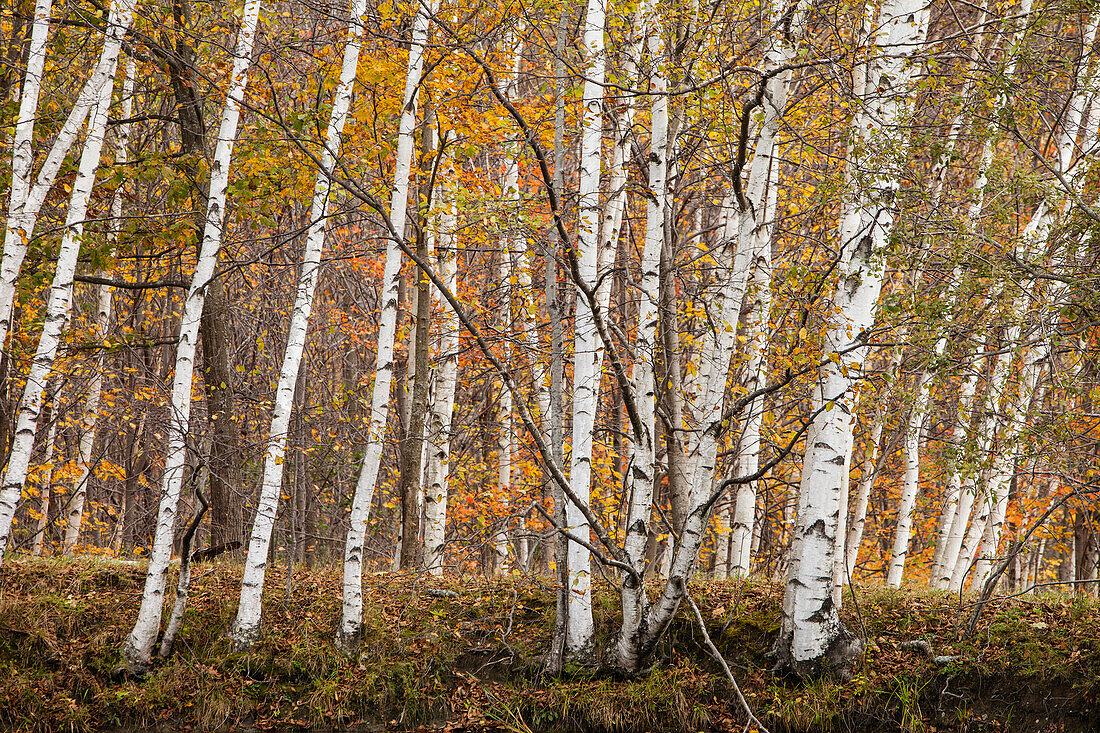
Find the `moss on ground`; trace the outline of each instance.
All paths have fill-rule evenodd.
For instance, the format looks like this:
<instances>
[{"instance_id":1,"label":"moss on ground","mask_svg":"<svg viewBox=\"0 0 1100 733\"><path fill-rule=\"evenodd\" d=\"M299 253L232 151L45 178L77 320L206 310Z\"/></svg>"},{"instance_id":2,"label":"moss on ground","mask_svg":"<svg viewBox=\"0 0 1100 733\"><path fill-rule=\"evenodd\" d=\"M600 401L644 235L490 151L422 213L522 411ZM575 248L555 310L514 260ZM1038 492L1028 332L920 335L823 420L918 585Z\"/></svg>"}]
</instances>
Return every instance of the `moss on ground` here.
<instances>
[{"instance_id":1,"label":"moss on ground","mask_svg":"<svg viewBox=\"0 0 1100 733\"><path fill-rule=\"evenodd\" d=\"M264 729L446 726L447 730L741 731L745 718L686 615L676 619L648 674L626 680L575 667L556 680L540 675L540 656L548 646L554 611L553 588L541 579L429 579L412 575L382 574L367 577L364 645L357 659L336 654L331 639L339 611L339 575L334 569L297 570L289 597L284 583L271 583L265 596L264 638L250 653L234 654L224 636L236 606L240 568L226 563L197 567L190 604L173 656L141 681L118 675L120 645L137 613L144 576L142 568L96 559L30 561L8 558L0 572L0 730L51 731L168 725L209 730L248 726ZM868 640L869 654L851 682L802 682L770 675L768 651L778 629L780 588L755 580L702 583L692 586L711 634L730 664L753 708L773 731L863 730L1092 731L1100 724L1100 611L1097 602L1068 595L1032 596L991 604L972 638L961 637L967 613L956 596L911 590L857 589L857 603L846 602L846 623ZM595 605L603 639L613 632L615 600L610 589L602 589ZM955 658L944 665L903 647L915 638L927 641L936 654ZM453 591L454 596L431 595L432 590Z\"/></svg>"}]
</instances>

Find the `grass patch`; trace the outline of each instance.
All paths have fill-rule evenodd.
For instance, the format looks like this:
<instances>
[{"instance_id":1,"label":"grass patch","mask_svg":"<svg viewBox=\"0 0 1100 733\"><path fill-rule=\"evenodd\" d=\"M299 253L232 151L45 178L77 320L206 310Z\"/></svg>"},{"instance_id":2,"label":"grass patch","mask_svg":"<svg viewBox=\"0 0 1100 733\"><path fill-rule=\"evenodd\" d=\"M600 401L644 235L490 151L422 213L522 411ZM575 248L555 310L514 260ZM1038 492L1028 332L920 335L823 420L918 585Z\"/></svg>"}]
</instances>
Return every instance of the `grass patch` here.
<instances>
[{"instance_id":1,"label":"grass patch","mask_svg":"<svg viewBox=\"0 0 1100 733\"><path fill-rule=\"evenodd\" d=\"M339 575L334 569L296 570L291 596L281 584L266 590L263 639L247 654L233 654L224 634L234 615L241 569L232 565L203 565L195 572L190 605L172 657L141 682L118 677L119 648L137 613L144 578L143 569L94 557L71 560L7 560L0 578L0 730L54 731L125 726L190 725L207 731L249 725L259 728L334 728L381 724L397 730L444 724L474 730L549 731L741 731L743 715L703 647L695 626L683 613L673 622L649 673L627 681L580 667L555 680L540 676L540 658L549 645L555 607L552 587L541 579L427 579L387 573L366 579L364 646L355 660L337 655L331 640L339 615ZM846 624L866 636L869 654L855 677L845 685L822 680L808 683L772 676L768 653L779 627L781 588L755 579L695 584L693 588L712 637L725 656L757 714L775 731L1091 730L1100 719L1100 607L1094 600L1051 594L991 604L972 639L959 636L966 614L955 595L861 587L844 612ZM593 603L602 648L615 632L617 599L610 588L600 588ZM941 665L903 647L911 639L927 640L936 654L955 657ZM454 592L444 598L424 592L430 588Z\"/></svg>"}]
</instances>

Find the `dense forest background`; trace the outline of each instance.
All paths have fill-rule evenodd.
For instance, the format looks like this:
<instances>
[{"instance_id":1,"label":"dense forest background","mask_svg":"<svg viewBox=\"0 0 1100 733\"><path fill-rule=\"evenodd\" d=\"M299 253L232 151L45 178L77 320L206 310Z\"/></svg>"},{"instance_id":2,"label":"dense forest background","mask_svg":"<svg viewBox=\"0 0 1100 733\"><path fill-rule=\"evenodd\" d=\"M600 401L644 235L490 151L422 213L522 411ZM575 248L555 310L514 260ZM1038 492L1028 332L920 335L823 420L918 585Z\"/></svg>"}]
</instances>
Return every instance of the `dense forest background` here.
<instances>
[{"instance_id":1,"label":"dense forest background","mask_svg":"<svg viewBox=\"0 0 1100 733\"><path fill-rule=\"evenodd\" d=\"M1100 123L1099 9L1093 2L808 2L534 3L260 2L7 1L0 16L0 176L10 187L2 273L6 331L0 376L3 537L8 552L153 556L150 577L166 571L170 554L210 548L246 560L245 592L277 565L331 563L466 574L559 573L562 653L582 651L592 638L564 609L587 594L593 574L619 587L636 648L618 651L624 668L652 652L646 624L685 597L675 578L753 573L798 584L802 573L824 579L817 608L855 578L976 591L989 581L1012 593L1058 584L1095 595L1100 544L1100 347L1094 158ZM630 596L636 577L668 579L659 601ZM235 627L243 644L259 625L259 608ZM806 605L791 589L783 612L795 620ZM345 569L345 637L355 625Z\"/></svg>"}]
</instances>

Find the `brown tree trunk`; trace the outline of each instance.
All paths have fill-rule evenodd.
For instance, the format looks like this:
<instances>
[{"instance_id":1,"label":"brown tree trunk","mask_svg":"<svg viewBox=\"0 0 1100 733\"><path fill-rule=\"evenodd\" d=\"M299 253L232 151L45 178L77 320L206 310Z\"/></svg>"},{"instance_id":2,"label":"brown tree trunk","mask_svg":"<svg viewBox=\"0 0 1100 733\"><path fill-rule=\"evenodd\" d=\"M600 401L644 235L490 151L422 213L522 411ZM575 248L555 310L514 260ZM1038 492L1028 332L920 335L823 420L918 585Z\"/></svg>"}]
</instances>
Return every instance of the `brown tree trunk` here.
<instances>
[{"instance_id":1,"label":"brown tree trunk","mask_svg":"<svg viewBox=\"0 0 1100 733\"><path fill-rule=\"evenodd\" d=\"M229 357L228 305L222 280L214 279L208 288L201 321L202 363L210 429L213 435L210 460L211 547L243 540L244 530L243 502L240 496L240 465L239 432L234 416L234 382Z\"/></svg>"}]
</instances>

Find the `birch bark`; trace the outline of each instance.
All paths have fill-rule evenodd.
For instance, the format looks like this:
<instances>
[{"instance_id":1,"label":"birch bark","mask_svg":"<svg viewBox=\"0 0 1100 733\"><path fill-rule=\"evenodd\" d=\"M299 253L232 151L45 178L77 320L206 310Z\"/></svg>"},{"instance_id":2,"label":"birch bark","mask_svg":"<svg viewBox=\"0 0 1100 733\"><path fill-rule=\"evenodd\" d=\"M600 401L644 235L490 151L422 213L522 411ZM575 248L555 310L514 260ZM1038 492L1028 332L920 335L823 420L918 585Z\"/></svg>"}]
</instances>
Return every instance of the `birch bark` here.
<instances>
[{"instance_id":1,"label":"birch bark","mask_svg":"<svg viewBox=\"0 0 1100 733\"><path fill-rule=\"evenodd\" d=\"M37 524L32 549L32 557L41 557L47 529L49 524L49 509L52 490L57 429L60 418L61 389L55 389L52 394L50 410L48 418L49 427L43 453L43 471L40 475L39 482L39 496L40 514Z\"/></svg>"},{"instance_id":2,"label":"birch bark","mask_svg":"<svg viewBox=\"0 0 1100 733\"><path fill-rule=\"evenodd\" d=\"M118 12L117 16L125 25L111 25L112 15L108 16L108 31L96 66L57 135L41 167L33 185L29 184L33 154L30 148L41 83L49 16L49 4L38 0L32 34L26 87L21 94L20 110L13 150L13 181L9 199L9 213L6 223L3 254L0 260L0 346L7 341L14 304L15 284L41 208L52 187L70 149L76 140L88 116L97 106L105 85L112 85L122 40L132 21L133 13ZM112 4L112 12L121 7L131 7L119 0Z\"/></svg>"},{"instance_id":3,"label":"birch bark","mask_svg":"<svg viewBox=\"0 0 1100 733\"><path fill-rule=\"evenodd\" d=\"M768 326L771 301L771 253L769 244L760 248L754 270L756 300L746 322L747 355L746 370L748 377L746 388L749 392L762 388L766 381L766 365L764 357L768 334ZM748 576L751 569L751 553L755 522L757 481L740 484L737 491L731 530L731 573L736 576ZM764 400L759 396L748 405L739 451L739 472L746 476L754 474L759 470L761 447L761 430L764 411Z\"/></svg>"},{"instance_id":4,"label":"birch bark","mask_svg":"<svg viewBox=\"0 0 1100 733\"><path fill-rule=\"evenodd\" d=\"M310 219L283 361L277 386L265 457L260 494L247 552L237 615L229 635L238 649L247 649L259 637L262 612L261 601L271 537L281 493L286 446L294 404L294 397L308 336L308 326L320 270L329 218L333 171L340 154L343 132L350 107L360 52L363 29L361 19L366 10L366 0L352 0L349 10L348 32L339 80L335 93L312 200Z\"/></svg>"},{"instance_id":5,"label":"birch bark","mask_svg":"<svg viewBox=\"0 0 1100 733\"><path fill-rule=\"evenodd\" d=\"M843 560L845 566L834 569L834 584L840 585L847 583L852 571L856 567L863 536L869 498L876 481L884 466L889 448L879 450L888 408L893 389L888 387L880 396L875 408L870 438L861 468L861 475L851 513L851 517L845 532L843 554L836 559ZM901 349L895 349L891 351L883 370L896 378L902 359Z\"/></svg>"},{"instance_id":6,"label":"birch bark","mask_svg":"<svg viewBox=\"0 0 1100 733\"><path fill-rule=\"evenodd\" d=\"M0 348L6 343L13 305L15 283L25 254L30 231L16 231L16 216L23 211L29 193L31 171L33 163L32 141L43 76L52 4L52 0L36 0L25 74L20 93L20 103L12 147L12 170L8 209L9 217L5 231L4 251L0 268Z\"/></svg>"},{"instance_id":7,"label":"birch bark","mask_svg":"<svg viewBox=\"0 0 1100 733\"><path fill-rule=\"evenodd\" d=\"M916 397L905 428L904 445L904 471L902 489L898 511L898 517L887 575L886 586L896 588L901 586L911 533L913 509L919 492L920 455L919 450L920 440L925 418L930 401L930 389L933 375L932 371L924 371L918 376L916 384Z\"/></svg>"},{"instance_id":8,"label":"birch bark","mask_svg":"<svg viewBox=\"0 0 1100 733\"><path fill-rule=\"evenodd\" d=\"M790 571L784 595L783 618L776 650L782 664L801 676L827 671L844 678L862 647L841 624L833 597L834 556L843 482L847 483L852 439L852 399L850 390L866 349L859 344L873 323L882 280L881 257L893 226L895 193L900 185L908 136L895 128L904 123L911 106L909 87L913 72L908 60L924 46L930 12L916 0L886 0L879 13L872 61L868 65L867 89L876 90L861 121L853 156L857 167L872 162L863 156L888 145L895 151L888 161L876 160L857 193L844 206L840 229L840 278L834 298L835 315L828 317L825 336L825 356L830 360L821 368L812 401L817 413L807 435Z\"/></svg>"},{"instance_id":9,"label":"birch bark","mask_svg":"<svg viewBox=\"0 0 1100 733\"><path fill-rule=\"evenodd\" d=\"M382 280L380 325L377 342L375 378L372 394L370 419L363 463L354 492L344 553L343 574L343 600L340 624L336 636L337 647L348 654L359 646L362 623L362 572L366 525L377 479L387 425L391 383L393 378L398 293L401 265L401 251L396 242L404 239L416 121L417 101L431 16L434 12L435 3L426 3L419 6L413 23L402 109L399 124L393 188L390 205L391 240L387 244Z\"/></svg>"},{"instance_id":10,"label":"birch bark","mask_svg":"<svg viewBox=\"0 0 1100 733\"><path fill-rule=\"evenodd\" d=\"M743 193L739 167L735 172L734 192L725 200L726 221L719 251L720 296L712 312L716 324L705 345L701 361L706 367L698 413L703 430L694 447L693 471L687 493L687 510L674 551L666 547L666 555L671 561L660 598L649 606L642 592L627 586L641 581L636 572L624 579L624 614L615 653L615 664L622 669L636 671L645 662L679 606L688 579L692 576L715 502L720 498L712 486L723 429L722 414L730 362L736 340L736 332L749 270L771 239L775 200L773 194L775 138L785 107L790 71L784 68L794 55L802 27L802 2L793 2L786 10L787 32L774 39L765 59L766 79L759 92L765 110ZM641 506L632 507L628 538L635 546L642 543L641 526L637 521L644 515ZM652 220L647 216L647 250L657 242L649 240L649 221L656 223L656 211ZM645 317L646 299L643 292L640 314ZM641 472L636 465L631 472L637 478ZM650 161L661 158L651 150ZM748 128L742 127L747 147Z\"/></svg>"},{"instance_id":11,"label":"birch bark","mask_svg":"<svg viewBox=\"0 0 1100 733\"><path fill-rule=\"evenodd\" d=\"M102 388L104 352L100 351L96 359L97 364L90 381L84 407L83 422L79 445L80 469L70 506L63 546L63 553L71 552L79 538L87 489L93 463L92 453L97 429L99 403ZM98 285L97 292L96 326L99 339L106 335L112 312L112 288L107 285ZM122 224L122 199L123 187L121 184L113 193L110 206L111 218L111 228L108 234L108 245L112 256L117 246L118 234ZM121 108L121 119L131 118L136 64L131 57L127 62L122 89ZM119 125L116 141L115 165L125 167L128 160L129 124ZM102 270L98 275L105 278L108 274Z\"/></svg>"},{"instance_id":12,"label":"birch bark","mask_svg":"<svg viewBox=\"0 0 1100 733\"><path fill-rule=\"evenodd\" d=\"M160 627L164 592L174 535L177 511L186 465L193 374L198 335L206 288L212 279L222 239L230 164L246 87L262 0L245 0L227 96L221 119L211 170L206 220L200 252L185 302L180 326L172 393L169 434L155 534L141 605L135 625L123 644L122 655L127 668L134 674L144 674L149 670L152 653Z\"/></svg>"},{"instance_id":13,"label":"birch bark","mask_svg":"<svg viewBox=\"0 0 1100 733\"><path fill-rule=\"evenodd\" d=\"M635 402L643 433L634 435L628 481L630 499L627 511L624 547L632 572L623 573L621 591L622 621L616 645L617 664L630 671L638 665L637 654L647 606L643 581L647 566L646 545L651 531L650 522L657 465L656 450L656 386L654 366L659 352L658 333L660 286L660 261L664 240L665 204L667 200L668 137L668 114L667 80L661 65L664 57L663 42L659 27L652 20L655 9L651 1L645 3L639 13L644 24L651 66L649 82L653 93L651 105L651 136L648 163L648 183L652 195L647 198L645 233L640 269L638 317L633 380Z\"/></svg>"},{"instance_id":14,"label":"birch bark","mask_svg":"<svg viewBox=\"0 0 1100 733\"><path fill-rule=\"evenodd\" d=\"M107 119L114 83L114 73L121 41L133 18L134 0L118 0L112 7L108 19L103 56L109 58L106 69L106 81L98 90L70 199L64 231L48 299L43 327L16 418L15 434L0 491L0 563L11 535L12 520L25 483L44 392L59 347L62 334L71 312L73 283L86 216L105 138Z\"/></svg>"},{"instance_id":15,"label":"birch bark","mask_svg":"<svg viewBox=\"0 0 1100 733\"><path fill-rule=\"evenodd\" d=\"M574 325L574 390L571 468L569 476L572 491L579 501L588 503L590 495L593 434L600 387L602 348L597 333L594 315L583 289L594 292L597 285L601 212L599 196L603 118L605 62L604 30L606 14L605 0L587 0L583 37L585 72L582 102L583 112L579 161L577 258L580 281L577 285L577 303ZM592 612L590 551L579 543L569 542L567 554L568 624L566 629L565 650L568 655L581 656L591 653L595 633ZM589 535L589 526L580 508L569 501L565 508L566 529L587 541Z\"/></svg>"},{"instance_id":16,"label":"birch bark","mask_svg":"<svg viewBox=\"0 0 1100 733\"><path fill-rule=\"evenodd\" d=\"M957 416L951 439L954 449L945 486L945 498L938 529L937 546L931 577L933 587L943 590L948 587L955 562L961 547L966 525L973 507L974 495L972 484L968 484L969 491L963 491L963 449L967 440L978 380L978 369L976 365L965 376L959 390Z\"/></svg>"},{"instance_id":17,"label":"birch bark","mask_svg":"<svg viewBox=\"0 0 1100 733\"><path fill-rule=\"evenodd\" d=\"M445 533L449 479L449 464L452 417L457 382L459 337L457 316L449 307L445 307L440 326L437 386L428 429L429 456L425 510L424 565L432 575L438 576L443 574ZM444 209L441 217L437 251L444 285L452 292L456 292L457 276L457 217L456 204L452 195L444 194Z\"/></svg>"}]
</instances>

